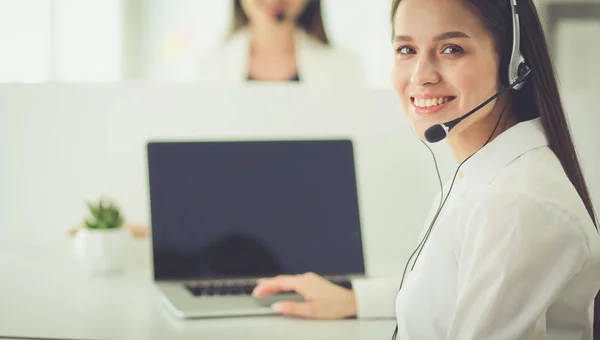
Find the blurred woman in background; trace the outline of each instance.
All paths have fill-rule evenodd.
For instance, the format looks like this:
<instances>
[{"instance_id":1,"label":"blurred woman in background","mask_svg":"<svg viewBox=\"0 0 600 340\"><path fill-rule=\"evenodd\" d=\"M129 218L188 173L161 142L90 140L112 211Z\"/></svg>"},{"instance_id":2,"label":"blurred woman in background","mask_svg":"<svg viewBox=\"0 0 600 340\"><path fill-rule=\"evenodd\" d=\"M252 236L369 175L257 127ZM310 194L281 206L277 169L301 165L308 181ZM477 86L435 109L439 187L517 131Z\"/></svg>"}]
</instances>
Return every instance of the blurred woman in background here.
<instances>
[{"instance_id":1,"label":"blurred woman in background","mask_svg":"<svg viewBox=\"0 0 600 340\"><path fill-rule=\"evenodd\" d=\"M324 28L320 0L233 0L233 17L230 35L223 45L201 65L200 80L205 82L227 84L243 83L251 80L276 82L293 81L311 85L361 85L363 81L363 68L358 58L349 52L331 46Z\"/></svg>"}]
</instances>

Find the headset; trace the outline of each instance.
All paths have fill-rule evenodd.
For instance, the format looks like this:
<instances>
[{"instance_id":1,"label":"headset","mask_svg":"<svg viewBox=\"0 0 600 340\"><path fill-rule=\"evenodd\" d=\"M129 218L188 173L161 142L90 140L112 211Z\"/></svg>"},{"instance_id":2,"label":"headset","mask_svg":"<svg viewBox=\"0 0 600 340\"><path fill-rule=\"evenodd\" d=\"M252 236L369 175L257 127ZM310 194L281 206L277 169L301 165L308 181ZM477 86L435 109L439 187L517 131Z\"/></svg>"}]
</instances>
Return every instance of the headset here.
<instances>
[{"instance_id":1,"label":"headset","mask_svg":"<svg viewBox=\"0 0 600 340\"><path fill-rule=\"evenodd\" d=\"M478 111L489 103L509 90L519 91L524 87L531 73L531 69L528 65L520 50L520 36L519 7L516 0L509 0L512 14L513 36L513 42L510 60L508 65L507 86L492 96L474 109L470 111L466 114L454 120L441 124L437 124L429 128L425 132L425 139L430 143L436 143L445 139L450 131L458 124L466 118ZM422 141L424 145L428 148L433 158L440 186L441 193L439 206L428 228L421 241L417 246L409 258L405 266L398 291L400 293L405 278L407 269L414 256L414 261L411 267L412 271L425 244L451 192L457 176L462 165L470 159L476 152L460 163L455 173L448 191L444 199L443 185L436 158L434 153L426 143ZM504 107L494 128L487 141L483 144L482 148L489 143L498 127L508 103ZM392 340L396 339L398 332L398 322L392 336Z\"/></svg>"}]
</instances>

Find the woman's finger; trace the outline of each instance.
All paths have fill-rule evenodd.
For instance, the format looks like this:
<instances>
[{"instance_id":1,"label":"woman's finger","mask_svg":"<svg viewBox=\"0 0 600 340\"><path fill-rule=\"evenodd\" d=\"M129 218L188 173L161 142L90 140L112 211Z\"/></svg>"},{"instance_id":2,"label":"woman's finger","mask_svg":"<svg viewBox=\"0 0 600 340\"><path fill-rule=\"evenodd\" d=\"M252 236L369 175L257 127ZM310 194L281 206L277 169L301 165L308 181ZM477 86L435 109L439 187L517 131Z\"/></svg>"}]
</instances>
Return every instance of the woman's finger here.
<instances>
[{"instance_id":1,"label":"woman's finger","mask_svg":"<svg viewBox=\"0 0 600 340\"><path fill-rule=\"evenodd\" d=\"M252 294L258 297L262 297L283 292L293 291L301 294L302 288L302 280L297 276L278 276L278 277L260 280L254 290Z\"/></svg>"}]
</instances>

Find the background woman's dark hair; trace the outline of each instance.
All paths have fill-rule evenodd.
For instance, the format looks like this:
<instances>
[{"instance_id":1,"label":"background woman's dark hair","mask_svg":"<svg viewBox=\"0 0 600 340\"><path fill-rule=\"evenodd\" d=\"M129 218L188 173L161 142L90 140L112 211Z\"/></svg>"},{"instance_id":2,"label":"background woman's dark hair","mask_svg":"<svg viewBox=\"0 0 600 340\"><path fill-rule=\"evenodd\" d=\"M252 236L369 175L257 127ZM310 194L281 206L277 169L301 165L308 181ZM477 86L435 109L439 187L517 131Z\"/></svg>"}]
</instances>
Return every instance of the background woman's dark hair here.
<instances>
[{"instance_id":1,"label":"background woman's dark hair","mask_svg":"<svg viewBox=\"0 0 600 340\"><path fill-rule=\"evenodd\" d=\"M519 91L513 92L514 105L518 121L526 121L540 116L547 135L549 145L560 161L567 176L576 189L597 229L598 223L589 192L578 159L562 103L544 32L535 6L531 0L519 0L519 6L521 37L521 51L532 71L530 78L525 86ZM508 65L512 46L512 15L509 0L463 0L471 7L494 38L497 51L501 58L499 74L502 78L502 83L507 86ZM594 338L600 340L600 294L596 297ZM392 7L391 21L394 26L396 12L401 0L394 0Z\"/></svg>"},{"instance_id":2,"label":"background woman's dark hair","mask_svg":"<svg viewBox=\"0 0 600 340\"><path fill-rule=\"evenodd\" d=\"M297 18L297 25L304 29L308 34L325 44L330 44L325 30L322 15L321 4L321 0L309 0L305 9L301 15ZM233 8L233 17L230 34L233 34L242 28L247 27L249 20L244 11L241 4L241 0L233 0L234 5Z\"/></svg>"}]
</instances>

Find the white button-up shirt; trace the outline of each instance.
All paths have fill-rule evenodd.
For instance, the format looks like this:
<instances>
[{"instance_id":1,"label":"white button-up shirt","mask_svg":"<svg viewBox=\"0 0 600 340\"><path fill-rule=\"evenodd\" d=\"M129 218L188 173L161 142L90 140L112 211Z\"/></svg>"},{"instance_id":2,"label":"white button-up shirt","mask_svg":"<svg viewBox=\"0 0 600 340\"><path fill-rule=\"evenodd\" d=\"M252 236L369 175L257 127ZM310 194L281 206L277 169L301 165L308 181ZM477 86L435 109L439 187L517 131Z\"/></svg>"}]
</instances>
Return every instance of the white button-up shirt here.
<instances>
[{"instance_id":1,"label":"white button-up shirt","mask_svg":"<svg viewBox=\"0 0 600 340\"><path fill-rule=\"evenodd\" d=\"M566 176L559 161L548 145L540 118L518 124L503 133L478 152L461 167L462 178L458 179L412 271L407 276L396 301L396 312L399 328L398 339L446 339L461 340L484 339L592 339L594 298L600 288L600 237L580 197ZM359 313L368 314L364 307L375 309L374 302L367 302L369 289L392 289L392 281L367 282L357 282ZM439 203L438 197L425 227L427 229Z\"/></svg>"}]
</instances>

